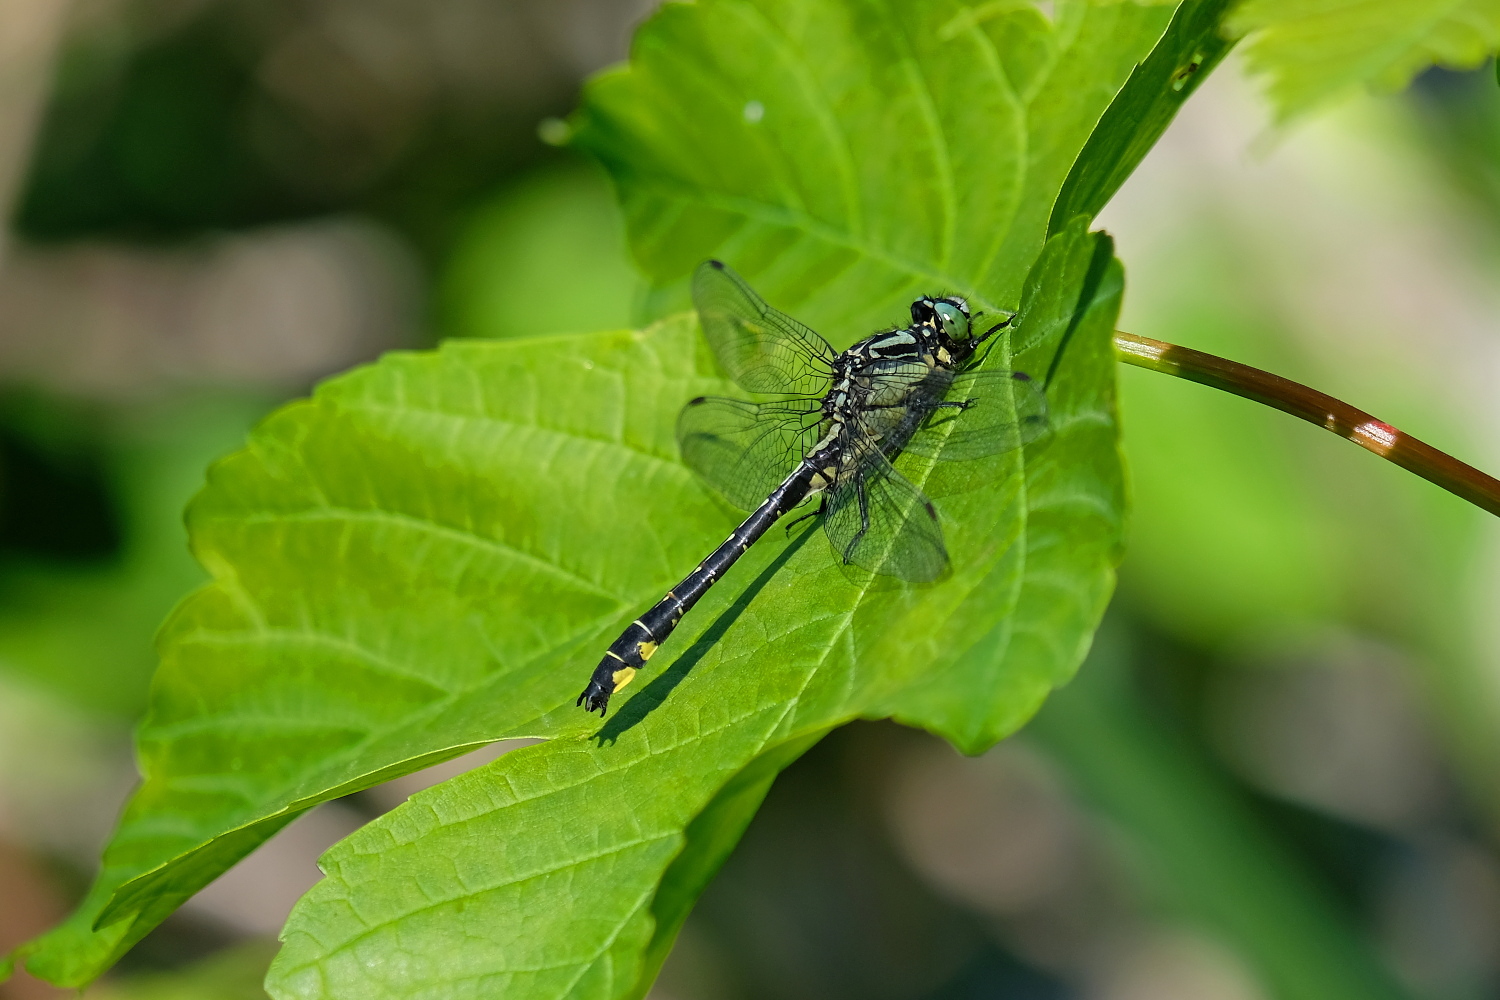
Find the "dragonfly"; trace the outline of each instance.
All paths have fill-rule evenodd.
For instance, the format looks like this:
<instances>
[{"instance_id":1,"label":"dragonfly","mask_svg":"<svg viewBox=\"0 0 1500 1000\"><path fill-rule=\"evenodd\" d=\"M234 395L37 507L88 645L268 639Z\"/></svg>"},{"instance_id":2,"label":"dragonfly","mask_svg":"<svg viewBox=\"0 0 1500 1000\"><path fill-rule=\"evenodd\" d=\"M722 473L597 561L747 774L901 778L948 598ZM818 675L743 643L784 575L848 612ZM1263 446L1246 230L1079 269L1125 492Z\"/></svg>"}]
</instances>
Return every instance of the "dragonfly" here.
<instances>
[{"instance_id":1,"label":"dragonfly","mask_svg":"<svg viewBox=\"0 0 1500 1000\"><path fill-rule=\"evenodd\" d=\"M1006 452L1042 437L1049 430L1044 389L1025 373L982 368L981 346L1011 321L1008 315L979 335L972 332L978 318L960 296L921 296L910 304L911 324L877 332L840 353L812 329L767 304L744 279L719 260L707 260L695 270L692 288L701 326L722 368L740 389L764 401L719 397L695 397L681 411L676 433L684 462L733 505L751 512L729 537L609 646L576 704L604 716L611 696L630 683L691 608L780 519L817 495L819 507L803 517L819 517L836 557L846 565L919 584L939 580L951 565L934 504L891 463L903 452L933 459L970 460Z\"/></svg>"}]
</instances>

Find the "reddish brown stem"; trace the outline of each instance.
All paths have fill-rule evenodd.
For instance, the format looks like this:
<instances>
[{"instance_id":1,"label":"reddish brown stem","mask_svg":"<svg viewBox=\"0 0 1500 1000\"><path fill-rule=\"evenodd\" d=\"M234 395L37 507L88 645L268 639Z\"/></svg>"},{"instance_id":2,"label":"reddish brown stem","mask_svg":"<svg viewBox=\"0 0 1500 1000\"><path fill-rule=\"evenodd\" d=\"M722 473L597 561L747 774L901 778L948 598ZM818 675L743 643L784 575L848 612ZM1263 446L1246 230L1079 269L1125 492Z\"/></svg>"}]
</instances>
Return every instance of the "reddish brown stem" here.
<instances>
[{"instance_id":1,"label":"reddish brown stem","mask_svg":"<svg viewBox=\"0 0 1500 1000\"><path fill-rule=\"evenodd\" d=\"M1500 516L1500 481L1338 399L1282 377L1206 353L1118 331L1114 342L1123 362L1208 385L1275 408L1319 426L1353 442L1490 513Z\"/></svg>"}]
</instances>

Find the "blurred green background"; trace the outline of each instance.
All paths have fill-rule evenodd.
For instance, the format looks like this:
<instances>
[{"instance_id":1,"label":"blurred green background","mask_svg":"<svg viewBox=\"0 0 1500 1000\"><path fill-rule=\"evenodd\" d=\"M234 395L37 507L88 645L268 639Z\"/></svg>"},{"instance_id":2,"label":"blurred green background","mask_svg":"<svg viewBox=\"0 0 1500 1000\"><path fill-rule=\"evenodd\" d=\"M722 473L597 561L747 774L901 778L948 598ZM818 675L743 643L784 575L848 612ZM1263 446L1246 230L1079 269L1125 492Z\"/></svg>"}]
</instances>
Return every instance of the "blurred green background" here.
<instances>
[{"instance_id":1,"label":"blurred green background","mask_svg":"<svg viewBox=\"0 0 1500 1000\"><path fill-rule=\"evenodd\" d=\"M1261 406L1123 366L1123 415L1135 513L1118 596L1085 671L1022 735L976 760L893 725L857 725L832 736L786 774L687 926L653 998L785 998L1207 1000L1399 996L1452 1000L1500 997L1500 531L1488 516L1345 443ZM647 2L567 0L10 0L1 16L0 195L11 199L11 224L0 267L0 948L40 931L74 902L134 775L128 737L147 700L155 625L198 579L179 516L207 466L272 406L381 351L451 337L517 337L629 325L641 296L608 184L594 167L539 141L539 125L570 110L584 75L619 58ZM1500 469L1500 281L1500 96L1493 73L1426 73L1403 95L1356 100L1289 132L1277 132L1233 61L1208 82L1098 223L1116 234L1128 276L1124 329L1254 363L1329 391L1488 470ZM314 810L189 904L87 995L126 998L253 997L286 910L313 881L322 848L471 758ZM18 977L0 998L47 997L59 992Z\"/></svg>"}]
</instances>

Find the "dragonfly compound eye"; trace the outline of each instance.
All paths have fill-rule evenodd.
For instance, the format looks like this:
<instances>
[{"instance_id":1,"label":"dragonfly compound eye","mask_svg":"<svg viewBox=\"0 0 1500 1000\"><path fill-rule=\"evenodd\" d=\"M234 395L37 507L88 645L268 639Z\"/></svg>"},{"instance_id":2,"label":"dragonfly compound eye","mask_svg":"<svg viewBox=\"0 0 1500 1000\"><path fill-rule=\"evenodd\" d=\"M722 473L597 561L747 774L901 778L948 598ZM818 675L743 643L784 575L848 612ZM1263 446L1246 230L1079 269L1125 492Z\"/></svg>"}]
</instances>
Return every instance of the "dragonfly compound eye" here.
<instances>
[{"instance_id":1,"label":"dragonfly compound eye","mask_svg":"<svg viewBox=\"0 0 1500 1000\"><path fill-rule=\"evenodd\" d=\"M970 326L968 314L958 305L946 300L940 300L933 306L943 334L951 341L968 340Z\"/></svg>"}]
</instances>

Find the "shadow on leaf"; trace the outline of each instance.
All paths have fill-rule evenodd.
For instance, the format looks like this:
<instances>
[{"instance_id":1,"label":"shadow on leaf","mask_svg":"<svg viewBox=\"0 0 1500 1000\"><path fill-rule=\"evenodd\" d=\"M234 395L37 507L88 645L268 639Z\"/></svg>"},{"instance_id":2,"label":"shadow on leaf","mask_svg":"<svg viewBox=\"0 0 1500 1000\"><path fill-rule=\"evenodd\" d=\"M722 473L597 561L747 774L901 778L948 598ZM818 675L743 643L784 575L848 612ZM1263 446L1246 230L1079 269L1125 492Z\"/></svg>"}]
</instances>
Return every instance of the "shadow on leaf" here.
<instances>
[{"instance_id":1,"label":"shadow on leaf","mask_svg":"<svg viewBox=\"0 0 1500 1000\"><path fill-rule=\"evenodd\" d=\"M594 737L600 747L616 742L621 735L645 719L647 715L661 705L713 645L717 643L772 578L805 543L811 535L821 533L821 521L812 520L808 529L801 531L693 644L662 673L622 707L618 713L607 720Z\"/></svg>"}]
</instances>

